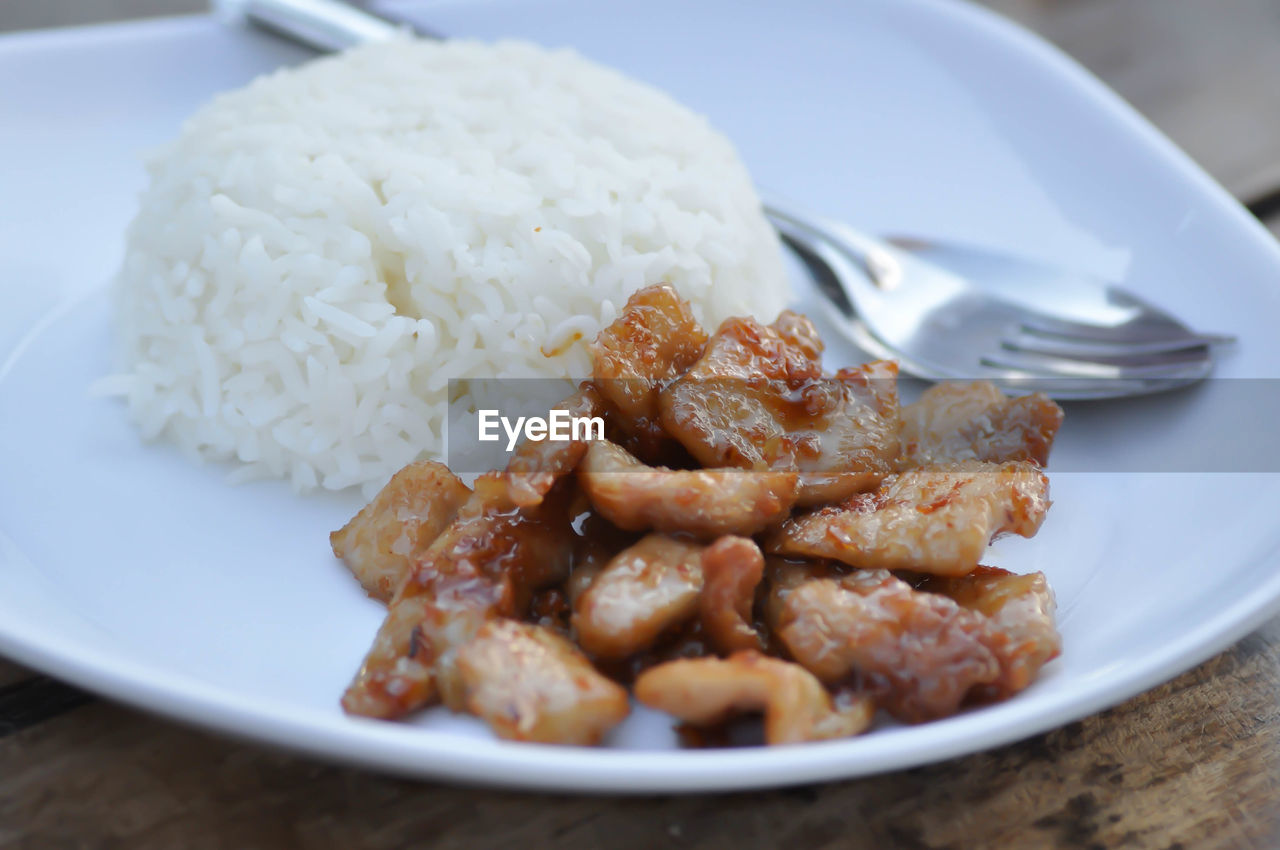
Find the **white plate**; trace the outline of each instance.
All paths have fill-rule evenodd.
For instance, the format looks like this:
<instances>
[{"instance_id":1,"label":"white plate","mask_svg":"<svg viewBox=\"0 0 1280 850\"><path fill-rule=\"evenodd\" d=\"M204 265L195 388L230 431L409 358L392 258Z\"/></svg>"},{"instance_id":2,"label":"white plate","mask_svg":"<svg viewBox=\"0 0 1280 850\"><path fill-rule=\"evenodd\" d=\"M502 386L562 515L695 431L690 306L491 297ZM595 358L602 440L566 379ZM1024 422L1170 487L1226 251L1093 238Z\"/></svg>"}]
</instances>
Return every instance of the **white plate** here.
<instances>
[{"instance_id":1,"label":"white plate","mask_svg":"<svg viewBox=\"0 0 1280 850\"><path fill-rule=\"evenodd\" d=\"M1073 407L1055 458L1053 484L1056 505L1037 539L998 544L990 560L1014 570L1045 570L1058 592L1066 652L1031 689L1006 703L922 727L884 729L849 741L771 749L675 752L666 719L640 711L604 750L498 743L476 721L433 710L411 725L344 718L336 701L382 617L326 550L326 534L359 506L356 495L298 500L274 482L230 489L220 468L194 467L166 446L142 447L117 404L87 397L88 384L107 369L109 318L103 290L121 256L122 233L143 180L136 152L173 135L180 120L212 94L305 54L266 37L195 18L0 38L0 78L23 82L0 89L0 503L0 653L125 702L232 734L400 773L541 788L635 791L732 789L846 777L915 765L1015 740L1112 705L1198 662L1263 622L1280 600L1279 475L1101 472L1160 436L1142 425L1153 409L1187 416L1212 405L1214 386L1166 401ZM737 142L761 184L867 228L966 239L1117 277L1207 329L1237 333L1243 342L1221 369L1223 375L1276 378L1280 352L1273 335L1280 254L1269 236L1222 191L1098 83L1044 44L968 5L918 0L768 4L650 0L599 7L585 0L430 5L430 23L451 34L525 36L550 44L568 44L663 87L709 116Z\"/></svg>"}]
</instances>

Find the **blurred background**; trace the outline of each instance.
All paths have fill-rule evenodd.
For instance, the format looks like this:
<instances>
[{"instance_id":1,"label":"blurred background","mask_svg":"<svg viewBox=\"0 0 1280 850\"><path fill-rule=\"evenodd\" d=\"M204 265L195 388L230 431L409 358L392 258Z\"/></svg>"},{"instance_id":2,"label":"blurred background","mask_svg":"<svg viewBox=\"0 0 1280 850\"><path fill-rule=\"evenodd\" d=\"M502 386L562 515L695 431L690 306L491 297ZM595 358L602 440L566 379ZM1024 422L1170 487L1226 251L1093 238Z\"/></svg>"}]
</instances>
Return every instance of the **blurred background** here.
<instances>
[{"instance_id":1,"label":"blurred background","mask_svg":"<svg viewBox=\"0 0 1280 850\"><path fill-rule=\"evenodd\" d=\"M981 4L1038 32L1088 67L1148 117L1228 189L1265 218L1280 211L1280 43L1280 0L977 0ZM0 0L0 31L53 27L204 11L209 0Z\"/></svg>"}]
</instances>

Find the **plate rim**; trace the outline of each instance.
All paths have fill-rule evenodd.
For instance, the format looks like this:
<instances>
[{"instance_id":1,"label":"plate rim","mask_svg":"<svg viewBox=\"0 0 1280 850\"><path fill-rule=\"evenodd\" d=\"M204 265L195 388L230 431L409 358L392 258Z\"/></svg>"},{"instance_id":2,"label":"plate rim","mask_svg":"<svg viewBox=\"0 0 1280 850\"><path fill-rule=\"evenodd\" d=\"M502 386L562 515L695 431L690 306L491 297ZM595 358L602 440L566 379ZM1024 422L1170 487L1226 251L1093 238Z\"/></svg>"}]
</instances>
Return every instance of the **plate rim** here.
<instances>
[{"instance_id":1,"label":"plate rim","mask_svg":"<svg viewBox=\"0 0 1280 850\"><path fill-rule=\"evenodd\" d=\"M500 741L477 743L476 739L375 720L351 717L336 727L328 716L312 711L287 717L271 709L278 701L245 701L220 688L194 679L148 673L149 666L75 640L58 652L58 638L35 642L13 634L0 622L0 651L12 659L139 710L238 739L408 778L441 780L513 789L601 794L695 793L713 791L744 791L857 778L929 764L1010 744L1087 717L1158 685L1213 656L1280 612L1280 571L1264 585L1123 671L1111 671L1051 708L1002 725L991 723L991 716L1012 703L1004 703L912 728L909 742L865 758L869 737L786 746L715 750L623 750ZM863 757L852 769L845 757ZM548 770L547 753L554 752L555 764Z\"/></svg>"}]
</instances>

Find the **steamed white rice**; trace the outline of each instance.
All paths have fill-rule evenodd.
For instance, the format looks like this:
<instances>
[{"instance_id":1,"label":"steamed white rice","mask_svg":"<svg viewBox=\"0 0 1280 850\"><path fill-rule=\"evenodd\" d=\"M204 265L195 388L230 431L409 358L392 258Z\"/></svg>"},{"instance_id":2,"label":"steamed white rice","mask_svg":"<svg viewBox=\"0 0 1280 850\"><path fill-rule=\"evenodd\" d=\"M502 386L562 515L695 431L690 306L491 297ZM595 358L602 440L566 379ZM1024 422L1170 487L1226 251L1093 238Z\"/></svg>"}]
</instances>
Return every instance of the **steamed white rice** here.
<instances>
[{"instance_id":1,"label":"steamed white rice","mask_svg":"<svg viewBox=\"0 0 1280 850\"><path fill-rule=\"evenodd\" d=\"M638 287L661 281L674 283L709 327L733 314L773 318L788 293L777 241L763 218L749 176L729 142L700 117L663 94L573 54L520 43L403 42L361 48L270 75L206 105L147 163L151 180L131 229L118 287L118 323L125 368L102 385L125 398L144 437L169 439L196 456L239 463L235 478L288 477L298 491L363 485L370 491L414 458L440 455L451 378L583 377L591 373L587 345ZM466 384L454 389L468 403Z\"/></svg>"}]
</instances>

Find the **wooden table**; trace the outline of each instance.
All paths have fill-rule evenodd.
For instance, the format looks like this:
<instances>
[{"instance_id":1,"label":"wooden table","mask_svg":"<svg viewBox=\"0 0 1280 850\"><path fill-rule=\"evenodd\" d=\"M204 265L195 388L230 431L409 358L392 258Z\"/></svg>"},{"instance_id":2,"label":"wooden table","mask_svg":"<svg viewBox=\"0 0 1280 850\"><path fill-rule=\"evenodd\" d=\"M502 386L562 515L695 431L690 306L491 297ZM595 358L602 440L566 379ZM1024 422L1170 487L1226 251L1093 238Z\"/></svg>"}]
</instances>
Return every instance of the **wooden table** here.
<instances>
[{"instance_id":1,"label":"wooden table","mask_svg":"<svg viewBox=\"0 0 1280 850\"><path fill-rule=\"evenodd\" d=\"M1280 847L1280 618L1193 671L1110 711L1012 746L919 769L861 780L773 792L700 797L582 798L497 792L401 781L229 742L103 701L0 660L0 849L62 847L201 848L400 846L562 848L803 848L1147 847L1151 848ZM1280 233L1280 0L986 0L986 4L1044 33L1110 83ZM87 5L74 0L7 0L0 7L0 29L190 9L200 0L117 0Z\"/></svg>"}]
</instances>

